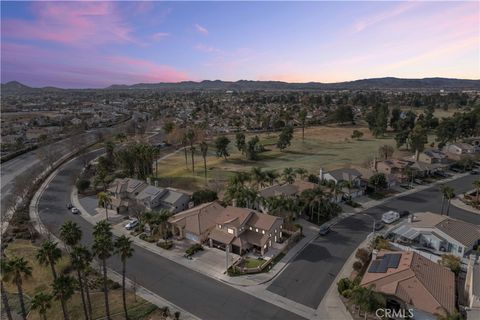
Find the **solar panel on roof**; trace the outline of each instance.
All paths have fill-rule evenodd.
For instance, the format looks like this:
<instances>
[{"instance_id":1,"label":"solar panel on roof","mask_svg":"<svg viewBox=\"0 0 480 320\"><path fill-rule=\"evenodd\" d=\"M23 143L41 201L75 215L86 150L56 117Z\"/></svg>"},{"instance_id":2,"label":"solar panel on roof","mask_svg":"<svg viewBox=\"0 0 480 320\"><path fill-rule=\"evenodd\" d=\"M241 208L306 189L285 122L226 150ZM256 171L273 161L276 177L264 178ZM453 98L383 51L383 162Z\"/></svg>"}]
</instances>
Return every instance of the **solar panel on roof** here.
<instances>
[{"instance_id":1,"label":"solar panel on roof","mask_svg":"<svg viewBox=\"0 0 480 320\"><path fill-rule=\"evenodd\" d=\"M380 262L379 260L374 260L371 264L369 269L368 272L373 273L377 273L377 268Z\"/></svg>"},{"instance_id":2,"label":"solar panel on roof","mask_svg":"<svg viewBox=\"0 0 480 320\"><path fill-rule=\"evenodd\" d=\"M387 256L386 258L384 255L384 257L381 261L378 267L377 268L377 272L379 272L383 273L387 271L388 267L389 260Z\"/></svg>"},{"instance_id":3,"label":"solar panel on roof","mask_svg":"<svg viewBox=\"0 0 480 320\"><path fill-rule=\"evenodd\" d=\"M402 255L400 254L387 254L389 255L388 264L388 268L397 268L398 266Z\"/></svg>"}]
</instances>

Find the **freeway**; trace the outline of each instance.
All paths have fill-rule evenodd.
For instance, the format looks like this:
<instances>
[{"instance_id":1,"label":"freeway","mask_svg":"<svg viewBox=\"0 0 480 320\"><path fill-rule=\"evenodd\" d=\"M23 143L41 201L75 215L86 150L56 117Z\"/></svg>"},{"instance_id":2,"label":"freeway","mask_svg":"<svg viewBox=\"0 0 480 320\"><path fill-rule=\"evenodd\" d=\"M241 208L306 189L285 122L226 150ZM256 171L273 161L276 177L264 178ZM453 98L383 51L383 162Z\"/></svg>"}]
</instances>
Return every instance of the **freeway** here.
<instances>
[{"instance_id":1,"label":"freeway","mask_svg":"<svg viewBox=\"0 0 480 320\"><path fill-rule=\"evenodd\" d=\"M439 190L439 186L433 186L427 189L411 194L391 199L383 204L369 209L341 221L333 227L331 233L324 237L319 237L305 248L273 282L267 289L272 292L312 308L316 309L335 278L347 259L372 230L373 220L380 220L383 213L390 210L408 210L412 212L430 211L437 213L441 210L442 197ZM465 211L451 205L449 215L453 218L480 225L480 215ZM446 184L454 188L457 194L473 189L472 184L479 176L470 175L453 181Z\"/></svg>"},{"instance_id":2,"label":"freeway","mask_svg":"<svg viewBox=\"0 0 480 320\"><path fill-rule=\"evenodd\" d=\"M217 320L230 319L234 320L257 319L303 319L297 315L215 280L184 267L140 247L134 246L135 254L128 262L127 277L135 281L142 286L202 319ZM38 206L40 218L49 231L58 235L60 226L66 221L72 220L79 224L83 231L83 242L87 245L91 245L92 241L91 232L93 227L81 217L71 214L66 208L66 204L70 202L71 186L72 177L76 176L80 173L82 166L82 161L75 159L63 165L42 194L39 200ZM120 273L121 267L119 258L113 257L109 260L109 266ZM88 158L92 159L103 151L99 150L88 154Z\"/></svg>"}]
</instances>

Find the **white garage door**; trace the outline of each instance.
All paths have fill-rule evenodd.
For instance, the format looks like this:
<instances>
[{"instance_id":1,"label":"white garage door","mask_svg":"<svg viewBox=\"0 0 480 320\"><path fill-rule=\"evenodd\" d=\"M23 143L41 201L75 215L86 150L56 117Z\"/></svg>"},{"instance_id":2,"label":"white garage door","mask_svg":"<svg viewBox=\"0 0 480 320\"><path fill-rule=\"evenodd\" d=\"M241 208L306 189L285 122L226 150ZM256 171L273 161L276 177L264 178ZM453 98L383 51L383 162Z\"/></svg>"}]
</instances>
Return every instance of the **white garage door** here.
<instances>
[{"instance_id":1,"label":"white garage door","mask_svg":"<svg viewBox=\"0 0 480 320\"><path fill-rule=\"evenodd\" d=\"M193 241L198 242L198 236L187 232L185 236L185 238Z\"/></svg>"}]
</instances>

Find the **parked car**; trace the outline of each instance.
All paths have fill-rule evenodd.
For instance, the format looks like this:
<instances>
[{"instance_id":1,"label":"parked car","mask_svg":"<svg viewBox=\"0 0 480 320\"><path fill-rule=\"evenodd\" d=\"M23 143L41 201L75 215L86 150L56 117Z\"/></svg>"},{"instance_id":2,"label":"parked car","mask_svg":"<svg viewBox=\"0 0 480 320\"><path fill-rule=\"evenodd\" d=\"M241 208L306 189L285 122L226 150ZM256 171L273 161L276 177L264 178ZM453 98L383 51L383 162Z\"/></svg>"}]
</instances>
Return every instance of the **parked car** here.
<instances>
[{"instance_id":1,"label":"parked car","mask_svg":"<svg viewBox=\"0 0 480 320\"><path fill-rule=\"evenodd\" d=\"M404 211L400 211L399 216L400 214L400 218L402 218L410 215L410 211L406 210L402 210Z\"/></svg>"},{"instance_id":2,"label":"parked car","mask_svg":"<svg viewBox=\"0 0 480 320\"><path fill-rule=\"evenodd\" d=\"M480 174L480 171L477 169L473 169L470 173L473 175L477 175Z\"/></svg>"},{"instance_id":3,"label":"parked car","mask_svg":"<svg viewBox=\"0 0 480 320\"><path fill-rule=\"evenodd\" d=\"M395 211L388 211L382 215L382 221L387 224L390 224L398 220L399 220L400 216L401 215L397 212Z\"/></svg>"},{"instance_id":4,"label":"parked car","mask_svg":"<svg viewBox=\"0 0 480 320\"><path fill-rule=\"evenodd\" d=\"M331 230L330 226L322 226L321 228L320 226L319 235L324 236L328 234Z\"/></svg>"},{"instance_id":5,"label":"parked car","mask_svg":"<svg viewBox=\"0 0 480 320\"><path fill-rule=\"evenodd\" d=\"M374 228L375 231L378 231L384 228L384 226L385 226L383 222L379 221L375 221Z\"/></svg>"},{"instance_id":6,"label":"parked car","mask_svg":"<svg viewBox=\"0 0 480 320\"><path fill-rule=\"evenodd\" d=\"M72 206L71 209L70 209L73 214L78 214L79 212L79 211L76 207Z\"/></svg>"},{"instance_id":7,"label":"parked car","mask_svg":"<svg viewBox=\"0 0 480 320\"><path fill-rule=\"evenodd\" d=\"M73 207L74 206L70 203L69 202L66 206L68 210L71 210Z\"/></svg>"},{"instance_id":8,"label":"parked car","mask_svg":"<svg viewBox=\"0 0 480 320\"><path fill-rule=\"evenodd\" d=\"M125 227L126 230L130 230L134 228L139 225L139 223L138 219L132 219Z\"/></svg>"}]
</instances>

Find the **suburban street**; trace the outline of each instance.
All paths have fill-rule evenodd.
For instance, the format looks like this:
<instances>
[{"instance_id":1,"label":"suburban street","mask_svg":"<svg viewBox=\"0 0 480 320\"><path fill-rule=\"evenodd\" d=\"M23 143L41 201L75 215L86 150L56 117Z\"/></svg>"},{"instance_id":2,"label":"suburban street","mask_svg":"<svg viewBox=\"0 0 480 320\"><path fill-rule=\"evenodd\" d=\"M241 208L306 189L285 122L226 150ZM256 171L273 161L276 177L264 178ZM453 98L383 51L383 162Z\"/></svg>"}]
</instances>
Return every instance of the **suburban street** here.
<instances>
[{"instance_id":1,"label":"suburban street","mask_svg":"<svg viewBox=\"0 0 480 320\"><path fill-rule=\"evenodd\" d=\"M203 319L301 319L301 317L220 282L186 268L139 247L135 246L135 255L128 262L127 276L142 286L182 308ZM91 232L93 226L79 216L73 215L65 207L70 201L70 196L72 189L71 182L73 177L79 174L82 164L80 160L76 159L63 165L56 176L51 182L39 200L39 215L48 230L58 235L59 228L65 221L72 220L79 224L83 231L84 243L89 246L92 242ZM116 258L111 258L108 266L117 271L121 270L120 261ZM101 150L88 154L91 159L103 152Z\"/></svg>"},{"instance_id":2,"label":"suburban street","mask_svg":"<svg viewBox=\"0 0 480 320\"><path fill-rule=\"evenodd\" d=\"M273 282L268 288L268 290L289 299L316 309L338 273L347 259L372 230L373 219L380 220L383 213L390 210L408 210L412 212L430 211L438 214L441 209L442 196L439 191L439 186L434 186L422 191L412 194L392 199L383 204L369 209L341 221L332 228L332 232L324 237L320 237L306 247ZM480 215L462 210L450 205L450 216L457 219L476 224L480 224ZM454 188L457 194L473 189L472 184L478 176L471 175L446 183Z\"/></svg>"}]
</instances>

